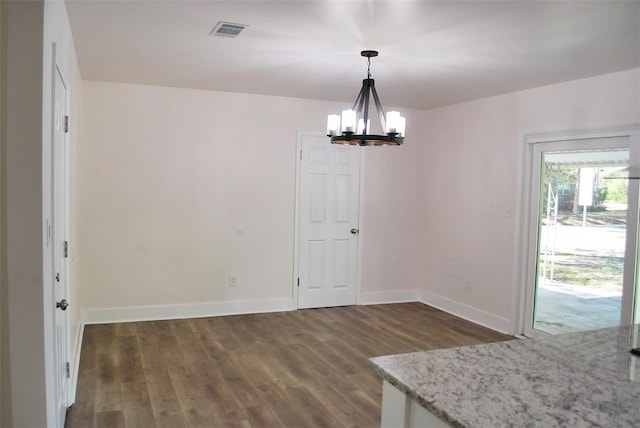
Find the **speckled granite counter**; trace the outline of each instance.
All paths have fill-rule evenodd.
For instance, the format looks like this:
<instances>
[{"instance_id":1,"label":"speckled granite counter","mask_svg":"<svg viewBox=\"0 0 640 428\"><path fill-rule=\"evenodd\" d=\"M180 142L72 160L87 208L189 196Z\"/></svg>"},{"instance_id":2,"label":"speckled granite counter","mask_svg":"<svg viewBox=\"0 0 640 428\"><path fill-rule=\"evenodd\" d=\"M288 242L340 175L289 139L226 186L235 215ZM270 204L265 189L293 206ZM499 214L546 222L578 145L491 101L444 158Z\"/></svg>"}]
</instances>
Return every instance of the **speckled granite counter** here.
<instances>
[{"instance_id":1,"label":"speckled granite counter","mask_svg":"<svg viewBox=\"0 0 640 428\"><path fill-rule=\"evenodd\" d=\"M555 426L572 427L596 426L617 427L640 427L640 358L629 353L630 348L639 346L639 325L628 327L614 328L535 339L518 340L489 344L371 358L370 365L381 377L437 417L453 426L475 427L530 426L551 427Z\"/></svg>"}]
</instances>

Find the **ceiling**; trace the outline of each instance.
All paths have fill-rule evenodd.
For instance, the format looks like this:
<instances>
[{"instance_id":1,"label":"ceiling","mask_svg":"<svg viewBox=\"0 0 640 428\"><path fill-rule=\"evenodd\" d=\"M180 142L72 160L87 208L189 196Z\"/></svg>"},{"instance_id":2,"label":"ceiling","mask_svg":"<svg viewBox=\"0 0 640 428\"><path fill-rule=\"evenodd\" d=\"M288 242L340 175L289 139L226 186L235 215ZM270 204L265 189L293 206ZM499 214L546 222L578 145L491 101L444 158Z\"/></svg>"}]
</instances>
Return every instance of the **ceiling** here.
<instances>
[{"instance_id":1,"label":"ceiling","mask_svg":"<svg viewBox=\"0 0 640 428\"><path fill-rule=\"evenodd\" d=\"M366 75L366 60L358 53L364 49L376 49L381 55L372 59L371 72L383 104L387 106L426 109L534 87L640 67L640 2L595 1L358 1L269 0L199 1L120 1L66 0L67 7L83 79L100 80L353 102ZM208 35L218 20L249 25L236 39Z\"/></svg>"}]
</instances>

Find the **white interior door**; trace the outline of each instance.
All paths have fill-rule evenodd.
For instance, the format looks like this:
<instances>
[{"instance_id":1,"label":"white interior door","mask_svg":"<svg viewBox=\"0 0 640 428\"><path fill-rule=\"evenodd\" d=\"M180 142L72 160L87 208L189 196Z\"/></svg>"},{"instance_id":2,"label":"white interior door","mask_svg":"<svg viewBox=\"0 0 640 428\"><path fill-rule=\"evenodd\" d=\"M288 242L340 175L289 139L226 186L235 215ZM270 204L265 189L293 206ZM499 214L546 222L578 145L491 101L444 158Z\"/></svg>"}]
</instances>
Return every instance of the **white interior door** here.
<instances>
[{"instance_id":1,"label":"white interior door","mask_svg":"<svg viewBox=\"0 0 640 428\"><path fill-rule=\"evenodd\" d=\"M67 155L67 89L60 71L56 66L54 81L54 113L53 160L53 196L54 214L52 235L54 268L55 268L54 295L56 304L55 315L55 339L54 360L56 387L56 401L58 426L64 426L68 401L69 368L68 363L68 345L67 296L67 286L68 276L66 258L68 254L67 241L67 191L67 167L66 163Z\"/></svg>"},{"instance_id":2,"label":"white interior door","mask_svg":"<svg viewBox=\"0 0 640 428\"><path fill-rule=\"evenodd\" d=\"M299 218L299 253L298 308L307 308L356 305L357 262L359 231L360 159L361 154L359 146L332 145L326 136L314 135L303 135L301 139Z\"/></svg>"}]
</instances>

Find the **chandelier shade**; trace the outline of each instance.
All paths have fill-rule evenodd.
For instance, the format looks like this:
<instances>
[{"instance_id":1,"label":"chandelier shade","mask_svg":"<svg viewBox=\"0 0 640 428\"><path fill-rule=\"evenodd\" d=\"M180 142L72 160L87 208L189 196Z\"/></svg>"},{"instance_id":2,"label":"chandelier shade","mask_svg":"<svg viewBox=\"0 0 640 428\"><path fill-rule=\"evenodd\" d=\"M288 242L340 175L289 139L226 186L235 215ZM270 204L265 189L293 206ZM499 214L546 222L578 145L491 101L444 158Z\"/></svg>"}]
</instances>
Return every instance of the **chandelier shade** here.
<instances>
[{"instance_id":1,"label":"chandelier shade","mask_svg":"<svg viewBox=\"0 0 640 428\"><path fill-rule=\"evenodd\" d=\"M366 57L368 62L367 78L363 80L362 87L351 109L342 111L341 115L332 114L327 117L327 134L331 139L332 144L371 146L401 145L404 141L405 125L405 118L396 111L392 111L385 113L375 87L375 81L371 78L370 67L371 58L378 55L378 51L366 50L361 52L361 56ZM373 100L383 134L376 135L371 133L371 122L369 118L369 110L371 98Z\"/></svg>"}]
</instances>

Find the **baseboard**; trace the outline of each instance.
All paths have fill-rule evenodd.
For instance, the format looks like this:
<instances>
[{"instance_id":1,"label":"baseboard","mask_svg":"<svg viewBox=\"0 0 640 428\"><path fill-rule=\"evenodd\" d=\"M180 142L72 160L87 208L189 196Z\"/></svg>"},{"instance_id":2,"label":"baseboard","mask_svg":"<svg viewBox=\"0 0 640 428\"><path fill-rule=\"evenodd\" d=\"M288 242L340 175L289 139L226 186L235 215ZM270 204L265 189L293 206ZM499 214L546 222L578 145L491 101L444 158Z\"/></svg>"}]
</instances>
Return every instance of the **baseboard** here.
<instances>
[{"instance_id":1,"label":"baseboard","mask_svg":"<svg viewBox=\"0 0 640 428\"><path fill-rule=\"evenodd\" d=\"M83 309L80 314L79 330L76 335L76 361L74 369L77 373L84 324L95 324L194 318L273 312L296 310L296 303L291 299L268 299L266 300L221 302L193 304L114 308ZM470 321L503 333L512 334L512 329L509 320L476 308L427 291L409 290L397 290L393 291L367 292L361 293L359 304L365 305L408 302L418 301Z\"/></svg>"},{"instance_id":2,"label":"baseboard","mask_svg":"<svg viewBox=\"0 0 640 428\"><path fill-rule=\"evenodd\" d=\"M512 334L512 327L509 319L500 317L482 310L447 298L427 291L421 291L419 301L423 303L464 319L491 329L506 334Z\"/></svg>"},{"instance_id":3,"label":"baseboard","mask_svg":"<svg viewBox=\"0 0 640 428\"><path fill-rule=\"evenodd\" d=\"M395 291L367 292L361 293L359 304L365 305L411 302L418 301L419 294L417 290L397 290Z\"/></svg>"},{"instance_id":4,"label":"baseboard","mask_svg":"<svg viewBox=\"0 0 640 428\"><path fill-rule=\"evenodd\" d=\"M81 311L81 324L94 324L147 321L176 319L197 318L232 315L287 311L296 309L295 302L291 299L271 299L267 300L221 302L192 304L113 308L86 309Z\"/></svg>"}]
</instances>

